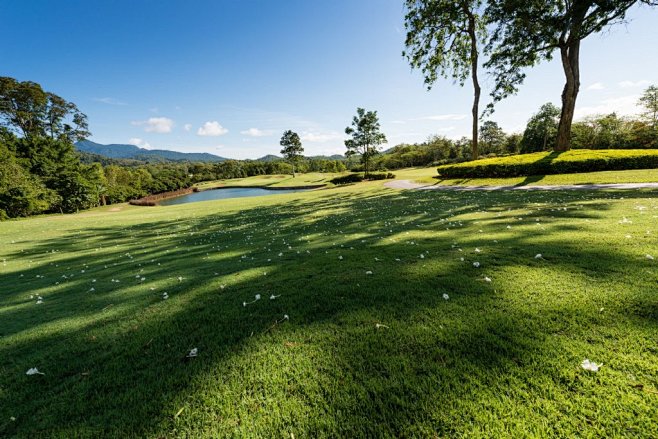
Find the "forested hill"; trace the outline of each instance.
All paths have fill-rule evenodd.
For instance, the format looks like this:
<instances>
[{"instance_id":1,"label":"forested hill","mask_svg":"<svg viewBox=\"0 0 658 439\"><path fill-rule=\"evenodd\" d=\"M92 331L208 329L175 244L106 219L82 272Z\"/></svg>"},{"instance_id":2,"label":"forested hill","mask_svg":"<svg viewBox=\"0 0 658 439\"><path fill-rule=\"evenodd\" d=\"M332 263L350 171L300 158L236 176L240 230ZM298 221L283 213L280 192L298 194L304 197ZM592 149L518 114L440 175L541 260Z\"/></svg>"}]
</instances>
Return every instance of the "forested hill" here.
<instances>
[{"instance_id":1,"label":"forested hill","mask_svg":"<svg viewBox=\"0 0 658 439\"><path fill-rule=\"evenodd\" d=\"M163 150L150 150L127 144L113 144L105 145L86 140L75 142L75 147L80 151L116 159L128 159L148 161L173 161L208 162L219 162L227 160L226 158L207 153L184 153L175 151Z\"/></svg>"}]
</instances>

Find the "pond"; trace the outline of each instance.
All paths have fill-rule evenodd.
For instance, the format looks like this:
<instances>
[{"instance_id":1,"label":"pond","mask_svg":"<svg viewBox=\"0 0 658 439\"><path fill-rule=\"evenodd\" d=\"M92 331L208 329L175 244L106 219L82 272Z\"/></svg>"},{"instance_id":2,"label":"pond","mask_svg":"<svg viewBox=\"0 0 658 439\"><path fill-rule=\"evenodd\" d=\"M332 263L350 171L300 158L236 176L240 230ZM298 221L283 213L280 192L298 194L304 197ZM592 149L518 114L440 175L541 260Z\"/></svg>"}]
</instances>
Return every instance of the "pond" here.
<instances>
[{"instance_id":1,"label":"pond","mask_svg":"<svg viewBox=\"0 0 658 439\"><path fill-rule=\"evenodd\" d=\"M225 188L201 191L173 198L165 199L157 202L160 206L165 206L183 204L195 202L232 198L250 197L268 195L272 195L306 191L311 190L306 188L300 189L280 189L274 190L273 189L255 188Z\"/></svg>"}]
</instances>

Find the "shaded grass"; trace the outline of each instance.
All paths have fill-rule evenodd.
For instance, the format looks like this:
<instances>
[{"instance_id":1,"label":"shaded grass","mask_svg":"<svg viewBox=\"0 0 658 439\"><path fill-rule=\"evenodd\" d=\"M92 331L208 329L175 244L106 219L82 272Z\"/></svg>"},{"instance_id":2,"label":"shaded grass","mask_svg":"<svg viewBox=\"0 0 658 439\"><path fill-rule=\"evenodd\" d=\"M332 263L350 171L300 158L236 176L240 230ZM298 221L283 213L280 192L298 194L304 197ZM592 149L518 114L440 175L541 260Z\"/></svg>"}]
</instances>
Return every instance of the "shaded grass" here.
<instances>
[{"instance_id":1,"label":"shaded grass","mask_svg":"<svg viewBox=\"0 0 658 439\"><path fill-rule=\"evenodd\" d=\"M291 175L266 175L243 178L218 180L209 182L200 183L195 185L201 189L207 189L219 186L243 186L282 187L292 187L314 185L323 185L321 184L331 185L330 180L337 176L344 175L347 173L305 173L301 174L296 174L296 178Z\"/></svg>"},{"instance_id":2,"label":"shaded grass","mask_svg":"<svg viewBox=\"0 0 658 439\"><path fill-rule=\"evenodd\" d=\"M149 436L329 437L418 436L658 436L655 414L658 382L658 298L655 293L656 265L644 255L658 256L658 243L654 235L658 206L654 192L642 191L586 193L457 193L395 192L376 182L329 190L154 208L126 207L117 213L105 208L78 215L44 217L1 223L0 236L0 436ZM587 373L578 366L585 357L605 365L598 374ZM25 376L29 367L38 367L46 376ZM196 346L199 357L185 362L184 355ZM45 299L39 306L29 296L37 293ZM258 293L263 299L244 307Z\"/></svg>"},{"instance_id":3,"label":"shaded grass","mask_svg":"<svg viewBox=\"0 0 658 439\"><path fill-rule=\"evenodd\" d=\"M524 177L502 178L471 178L443 179L436 175L436 168L408 168L401 170L395 171L397 179L409 179L416 182L446 185L481 186L494 185L494 186L539 185L584 184L617 183L637 183L658 182L658 169L641 170L608 171L581 173L546 175Z\"/></svg>"}]
</instances>

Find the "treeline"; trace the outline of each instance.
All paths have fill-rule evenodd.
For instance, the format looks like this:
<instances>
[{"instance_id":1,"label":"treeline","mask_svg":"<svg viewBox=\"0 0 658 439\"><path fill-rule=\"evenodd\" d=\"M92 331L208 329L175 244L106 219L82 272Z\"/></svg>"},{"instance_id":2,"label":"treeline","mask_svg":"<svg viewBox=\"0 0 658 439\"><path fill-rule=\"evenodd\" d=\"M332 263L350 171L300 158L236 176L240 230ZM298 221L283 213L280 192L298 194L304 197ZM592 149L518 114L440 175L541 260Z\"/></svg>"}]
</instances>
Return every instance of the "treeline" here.
<instances>
[{"instance_id":1,"label":"treeline","mask_svg":"<svg viewBox=\"0 0 658 439\"><path fill-rule=\"evenodd\" d=\"M620 117L615 112L607 115L589 116L572 124L571 143L572 149L658 149L658 126L653 120L635 117ZM486 121L481 125L479 143L481 158L485 158L553 150L557 137L560 110L550 103L544 105L530 118L523 133L506 133L495 121ZM436 135L430 137L424 142L412 144L400 144L380 155L376 156L373 162L376 170L398 169L408 167L432 166L471 160L471 140L465 137L455 140ZM360 170L357 165L351 170Z\"/></svg>"}]
</instances>

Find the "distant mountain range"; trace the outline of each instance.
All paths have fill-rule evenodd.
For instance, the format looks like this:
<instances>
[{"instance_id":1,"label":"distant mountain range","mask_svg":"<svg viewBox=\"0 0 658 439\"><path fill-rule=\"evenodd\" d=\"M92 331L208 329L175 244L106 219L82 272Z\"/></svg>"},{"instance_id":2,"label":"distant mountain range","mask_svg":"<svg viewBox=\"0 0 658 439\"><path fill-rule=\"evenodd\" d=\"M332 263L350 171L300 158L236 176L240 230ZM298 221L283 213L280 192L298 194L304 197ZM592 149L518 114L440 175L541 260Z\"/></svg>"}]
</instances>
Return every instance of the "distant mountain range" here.
<instances>
[{"instance_id":1,"label":"distant mountain range","mask_svg":"<svg viewBox=\"0 0 658 439\"><path fill-rule=\"evenodd\" d=\"M115 159L146 161L150 162L175 161L206 162L220 162L230 159L208 153L188 153L166 150L150 150L127 144L110 144L106 145L100 144L87 140L83 140L75 143L75 147L80 151L89 154ZM280 156L270 154L257 159L255 161L269 162L284 159ZM317 156L307 157L314 159L337 160L343 160L346 158L341 155L333 155L329 156ZM94 156L90 156L90 161L93 157Z\"/></svg>"},{"instance_id":2,"label":"distant mountain range","mask_svg":"<svg viewBox=\"0 0 658 439\"><path fill-rule=\"evenodd\" d=\"M305 158L312 159L335 160L345 160L345 157L341 155L336 154L329 156L322 155L314 156L309 156ZM269 162L279 160L283 160L283 158L279 156L270 154L259 158L255 161Z\"/></svg>"},{"instance_id":3,"label":"distant mountain range","mask_svg":"<svg viewBox=\"0 0 658 439\"><path fill-rule=\"evenodd\" d=\"M163 150L150 150L127 144L112 144L106 145L100 144L87 140L83 140L75 143L75 147L80 151L116 159L128 159L146 161L183 161L206 162L219 162L227 160L226 158L207 153L184 153L175 151Z\"/></svg>"}]
</instances>

